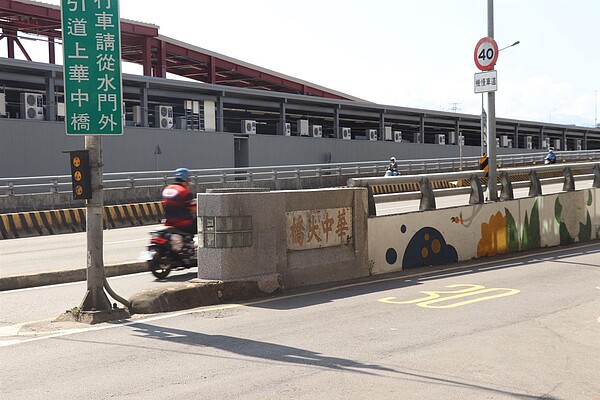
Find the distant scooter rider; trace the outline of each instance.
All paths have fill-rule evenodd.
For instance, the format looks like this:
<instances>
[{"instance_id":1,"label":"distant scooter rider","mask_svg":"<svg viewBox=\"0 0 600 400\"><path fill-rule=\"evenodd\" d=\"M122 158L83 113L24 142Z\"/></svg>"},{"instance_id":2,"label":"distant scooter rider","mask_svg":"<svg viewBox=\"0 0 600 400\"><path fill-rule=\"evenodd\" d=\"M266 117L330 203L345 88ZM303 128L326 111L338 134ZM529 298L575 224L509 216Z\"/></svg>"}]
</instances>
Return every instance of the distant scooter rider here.
<instances>
[{"instance_id":1,"label":"distant scooter rider","mask_svg":"<svg viewBox=\"0 0 600 400\"><path fill-rule=\"evenodd\" d=\"M545 164L554 164L556 161L556 156L553 151L553 149L549 149L548 153L545 158Z\"/></svg>"},{"instance_id":2,"label":"distant scooter rider","mask_svg":"<svg viewBox=\"0 0 600 400\"><path fill-rule=\"evenodd\" d=\"M177 168L174 174L176 182L165 187L162 193L162 203L164 211L164 217L162 221L165 226L170 226L175 227L180 230L193 236L197 233L196 206L196 201L193 193L189 190L190 184L189 179L190 173L187 168Z\"/></svg>"},{"instance_id":3,"label":"distant scooter rider","mask_svg":"<svg viewBox=\"0 0 600 400\"><path fill-rule=\"evenodd\" d=\"M398 168L395 157L391 157L390 159L390 163L388 167L386 172L386 176L395 176L399 175Z\"/></svg>"}]
</instances>

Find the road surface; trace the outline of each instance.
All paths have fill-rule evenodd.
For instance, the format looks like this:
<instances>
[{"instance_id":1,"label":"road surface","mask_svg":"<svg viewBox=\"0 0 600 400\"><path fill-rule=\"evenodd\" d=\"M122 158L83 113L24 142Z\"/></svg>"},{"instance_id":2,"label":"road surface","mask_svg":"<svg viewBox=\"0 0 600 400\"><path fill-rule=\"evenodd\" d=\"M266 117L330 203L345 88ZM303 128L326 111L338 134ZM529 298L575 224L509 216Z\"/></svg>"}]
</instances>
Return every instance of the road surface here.
<instances>
[{"instance_id":1,"label":"road surface","mask_svg":"<svg viewBox=\"0 0 600 400\"><path fill-rule=\"evenodd\" d=\"M0 392L3 400L24 399L231 399L512 399L595 400L600 392L600 247L597 243L473 263L455 271L450 266L437 272L418 276L415 272L364 282L259 300L242 304L227 304L161 315L138 316L124 323L114 323L91 326L40 323L4 328L0 343ZM50 287L21 292L45 302L53 301ZM73 300L78 301L82 293L77 293Z\"/></svg>"}]
</instances>

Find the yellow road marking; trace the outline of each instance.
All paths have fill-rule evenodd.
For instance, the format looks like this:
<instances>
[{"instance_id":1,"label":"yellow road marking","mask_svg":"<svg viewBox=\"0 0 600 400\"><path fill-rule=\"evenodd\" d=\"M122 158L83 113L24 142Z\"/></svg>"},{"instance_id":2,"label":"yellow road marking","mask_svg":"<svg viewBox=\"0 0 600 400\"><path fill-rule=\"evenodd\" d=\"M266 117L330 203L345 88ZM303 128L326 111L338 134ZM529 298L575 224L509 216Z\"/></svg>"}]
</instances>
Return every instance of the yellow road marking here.
<instances>
[{"instance_id":1,"label":"yellow road marking","mask_svg":"<svg viewBox=\"0 0 600 400\"><path fill-rule=\"evenodd\" d=\"M421 291L420 293L426 294L426 297L405 301L395 301L396 297L388 297L377 300L380 302L390 304L415 304L420 307L427 308L437 308L441 309L452 308L474 303L512 295L520 293L520 290L507 288L486 288L482 285L460 284L445 286L449 288L467 286L466 289L443 291ZM494 292L502 291L500 293L476 298L468 300L445 305L431 306L434 304L480 294ZM442 294L454 294L451 296L441 297Z\"/></svg>"}]
</instances>

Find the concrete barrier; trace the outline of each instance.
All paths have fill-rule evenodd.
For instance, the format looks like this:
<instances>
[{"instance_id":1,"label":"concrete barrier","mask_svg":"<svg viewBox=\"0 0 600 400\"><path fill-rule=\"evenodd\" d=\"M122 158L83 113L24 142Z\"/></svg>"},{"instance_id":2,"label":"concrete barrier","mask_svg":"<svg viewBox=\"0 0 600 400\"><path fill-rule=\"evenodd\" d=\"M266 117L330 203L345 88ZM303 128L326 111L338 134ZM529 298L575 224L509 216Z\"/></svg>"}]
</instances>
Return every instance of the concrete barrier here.
<instances>
[{"instance_id":1,"label":"concrete barrier","mask_svg":"<svg viewBox=\"0 0 600 400\"><path fill-rule=\"evenodd\" d=\"M67 209L0 214L0 239L7 239L56 234L60 234L86 231L86 208L73 208ZM149 202L141 203L108 206L104 206L104 229L118 228L160 223L163 211L161 202Z\"/></svg>"},{"instance_id":2,"label":"concrete barrier","mask_svg":"<svg viewBox=\"0 0 600 400\"><path fill-rule=\"evenodd\" d=\"M560 193L499 202L369 218L368 225L369 258L375 274L395 272L411 268L440 265L480 258L600 239L600 189L591 189Z\"/></svg>"},{"instance_id":3,"label":"concrete barrier","mask_svg":"<svg viewBox=\"0 0 600 400\"><path fill-rule=\"evenodd\" d=\"M363 188L338 188L332 189L285 191L258 193L206 193L198 195L198 209L199 223L198 278L228 282L265 277L272 284L290 288L369 276L370 272L367 260L367 190Z\"/></svg>"}]
</instances>

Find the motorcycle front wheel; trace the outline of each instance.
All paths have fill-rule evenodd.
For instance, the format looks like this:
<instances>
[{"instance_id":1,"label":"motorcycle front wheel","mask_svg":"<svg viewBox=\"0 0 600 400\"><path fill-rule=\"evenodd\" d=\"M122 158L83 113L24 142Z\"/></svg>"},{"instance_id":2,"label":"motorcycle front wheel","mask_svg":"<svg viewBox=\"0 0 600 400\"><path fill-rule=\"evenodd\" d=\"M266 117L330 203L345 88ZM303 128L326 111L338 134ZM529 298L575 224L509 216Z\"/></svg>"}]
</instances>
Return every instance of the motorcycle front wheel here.
<instances>
[{"instance_id":1,"label":"motorcycle front wheel","mask_svg":"<svg viewBox=\"0 0 600 400\"><path fill-rule=\"evenodd\" d=\"M157 279L165 279L169 275L170 271L170 265L168 261L165 256L164 256L158 252L156 252L152 260L148 260L148 268Z\"/></svg>"}]
</instances>

